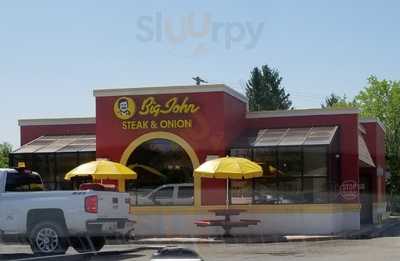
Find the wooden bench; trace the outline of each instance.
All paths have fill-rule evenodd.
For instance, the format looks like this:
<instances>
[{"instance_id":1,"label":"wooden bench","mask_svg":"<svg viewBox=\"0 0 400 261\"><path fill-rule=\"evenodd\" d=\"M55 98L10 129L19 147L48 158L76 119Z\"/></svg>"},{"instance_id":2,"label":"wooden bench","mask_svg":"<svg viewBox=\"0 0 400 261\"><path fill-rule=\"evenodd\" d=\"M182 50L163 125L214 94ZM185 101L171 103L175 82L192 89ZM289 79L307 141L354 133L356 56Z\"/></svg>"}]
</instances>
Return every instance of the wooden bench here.
<instances>
[{"instance_id":1,"label":"wooden bench","mask_svg":"<svg viewBox=\"0 0 400 261\"><path fill-rule=\"evenodd\" d=\"M251 219L241 219L238 221L232 221L230 216L237 216L246 210L236 209L218 209L216 210L208 210L216 215L214 216L224 216L224 219L203 219L193 222L199 227L219 227L224 228L225 232L224 236L231 236L230 232L232 228L238 228L242 227L242 228L250 226L257 225L261 222L261 220Z\"/></svg>"},{"instance_id":2,"label":"wooden bench","mask_svg":"<svg viewBox=\"0 0 400 261\"><path fill-rule=\"evenodd\" d=\"M209 210L209 212L213 213L217 216L235 216L239 215L244 212L245 212L245 210L237 209L219 209L217 210Z\"/></svg>"}]
</instances>

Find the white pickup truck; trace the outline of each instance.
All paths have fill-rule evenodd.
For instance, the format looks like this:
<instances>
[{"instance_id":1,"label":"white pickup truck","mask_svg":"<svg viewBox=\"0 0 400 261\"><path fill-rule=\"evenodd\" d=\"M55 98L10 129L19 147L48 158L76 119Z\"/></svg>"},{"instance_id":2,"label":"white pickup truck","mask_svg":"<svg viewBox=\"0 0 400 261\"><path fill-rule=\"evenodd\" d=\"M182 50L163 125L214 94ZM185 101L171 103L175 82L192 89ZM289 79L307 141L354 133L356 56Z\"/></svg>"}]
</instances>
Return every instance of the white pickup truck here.
<instances>
[{"instance_id":1,"label":"white pickup truck","mask_svg":"<svg viewBox=\"0 0 400 261\"><path fill-rule=\"evenodd\" d=\"M91 190L79 191L43 191L43 184L39 174L25 170L7 169L0 169L0 240L4 242L25 242L29 243L34 253L43 255L64 254L70 245L79 252L99 250L105 245L105 238L110 237L129 236L133 229L132 217L129 212L130 199L128 194L109 191L95 191Z\"/></svg>"}]
</instances>

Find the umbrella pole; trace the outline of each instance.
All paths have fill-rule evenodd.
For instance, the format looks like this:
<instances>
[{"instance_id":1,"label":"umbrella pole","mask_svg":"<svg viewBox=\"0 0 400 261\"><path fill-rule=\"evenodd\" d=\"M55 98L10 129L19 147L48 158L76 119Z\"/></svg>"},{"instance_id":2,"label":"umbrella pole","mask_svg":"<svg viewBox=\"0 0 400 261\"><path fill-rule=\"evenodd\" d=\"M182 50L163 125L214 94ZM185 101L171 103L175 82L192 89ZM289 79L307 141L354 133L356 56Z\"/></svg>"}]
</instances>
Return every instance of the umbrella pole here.
<instances>
[{"instance_id":1,"label":"umbrella pole","mask_svg":"<svg viewBox=\"0 0 400 261\"><path fill-rule=\"evenodd\" d=\"M226 182L226 208L229 208L229 180L227 177Z\"/></svg>"}]
</instances>

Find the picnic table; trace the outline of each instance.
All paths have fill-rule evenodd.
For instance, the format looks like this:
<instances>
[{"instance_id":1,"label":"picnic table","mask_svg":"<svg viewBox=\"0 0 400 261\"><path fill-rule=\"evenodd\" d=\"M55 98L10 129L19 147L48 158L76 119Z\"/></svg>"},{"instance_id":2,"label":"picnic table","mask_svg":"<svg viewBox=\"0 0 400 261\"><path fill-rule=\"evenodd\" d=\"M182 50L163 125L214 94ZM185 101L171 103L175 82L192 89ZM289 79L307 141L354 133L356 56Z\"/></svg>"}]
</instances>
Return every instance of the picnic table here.
<instances>
[{"instance_id":1,"label":"picnic table","mask_svg":"<svg viewBox=\"0 0 400 261\"><path fill-rule=\"evenodd\" d=\"M230 220L232 216L238 216L242 213L247 211L246 210L238 209L217 209L215 210L209 210L209 212L214 213L216 217L221 216L225 218L221 219L204 219L196 221L195 224L199 227L222 227L225 232L223 236L228 237L232 235L230 233L232 228L247 227L253 225L257 225L262 221L254 219L241 219L237 221Z\"/></svg>"}]
</instances>

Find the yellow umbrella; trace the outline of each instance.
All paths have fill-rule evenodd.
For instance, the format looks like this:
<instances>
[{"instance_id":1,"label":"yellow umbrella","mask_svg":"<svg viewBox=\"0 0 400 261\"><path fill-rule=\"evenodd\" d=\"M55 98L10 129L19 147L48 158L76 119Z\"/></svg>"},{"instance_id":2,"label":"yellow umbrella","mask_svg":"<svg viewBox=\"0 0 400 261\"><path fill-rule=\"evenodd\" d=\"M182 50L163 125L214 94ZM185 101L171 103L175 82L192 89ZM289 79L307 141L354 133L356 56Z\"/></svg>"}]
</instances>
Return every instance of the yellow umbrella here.
<instances>
[{"instance_id":1,"label":"yellow umbrella","mask_svg":"<svg viewBox=\"0 0 400 261\"><path fill-rule=\"evenodd\" d=\"M226 179L227 188L226 207L229 203L228 188L229 190L229 179L248 179L258 177L262 177L263 173L262 167L256 163L244 158L234 157L225 157L208 161L204 163L200 166L194 171L194 176L200 177L211 178Z\"/></svg>"},{"instance_id":2,"label":"yellow umbrella","mask_svg":"<svg viewBox=\"0 0 400 261\"><path fill-rule=\"evenodd\" d=\"M103 180L104 179L132 180L137 178L137 174L134 171L123 165L118 163L106 160L99 160L83 164L77 167L66 174L64 179L69 180L74 177L85 176L91 176L95 179Z\"/></svg>"}]
</instances>

